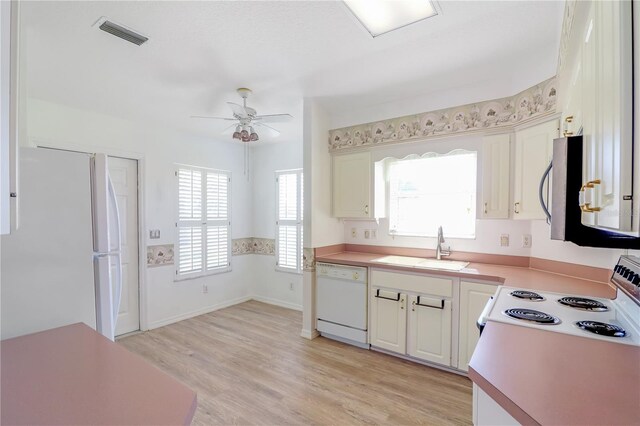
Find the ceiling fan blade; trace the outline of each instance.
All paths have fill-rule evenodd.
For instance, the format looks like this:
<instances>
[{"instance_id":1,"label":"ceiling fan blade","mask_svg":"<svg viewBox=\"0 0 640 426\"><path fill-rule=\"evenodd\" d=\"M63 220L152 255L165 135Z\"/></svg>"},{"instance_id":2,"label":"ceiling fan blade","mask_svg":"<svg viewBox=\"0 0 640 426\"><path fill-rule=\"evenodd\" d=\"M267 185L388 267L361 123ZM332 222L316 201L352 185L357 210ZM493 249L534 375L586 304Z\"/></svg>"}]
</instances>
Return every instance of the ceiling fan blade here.
<instances>
[{"instance_id":1,"label":"ceiling fan blade","mask_svg":"<svg viewBox=\"0 0 640 426\"><path fill-rule=\"evenodd\" d=\"M257 122L253 123L255 127L256 127L262 130L260 131L265 130L267 134L271 137L276 137L280 135L280 131L276 129L261 122Z\"/></svg>"},{"instance_id":2,"label":"ceiling fan blade","mask_svg":"<svg viewBox=\"0 0 640 426\"><path fill-rule=\"evenodd\" d=\"M234 114L242 118L248 118L250 115L248 111L241 105L231 102L227 102L233 113Z\"/></svg>"},{"instance_id":3,"label":"ceiling fan blade","mask_svg":"<svg viewBox=\"0 0 640 426\"><path fill-rule=\"evenodd\" d=\"M233 124L229 126L221 131L221 134L231 136L234 132L237 125L235 124Z\"/></svg>"},{"instance_id":4,"label":"ceiling fan blade","mask_svg":"<svg viewBox=\"0 0 640 426\"><path fill-rule=\"evenodd\" d=\"M259 115L254 117L254 120L258 120L261 122L286 122L290 121L293 117L289 114L270 114L266 115Z\"/></svg>"},{"instance_id":5,"label":"ceiling fan blade","mask_svg":"<svg viewBox=\"0 0 640 426\"><path fill-rule=\"evenodd\" d=\"M208 119L220 120L229 121L238 121L234 118L219 117L205 116L191 116L191 118Z\"/></svg>"}]
</instances>

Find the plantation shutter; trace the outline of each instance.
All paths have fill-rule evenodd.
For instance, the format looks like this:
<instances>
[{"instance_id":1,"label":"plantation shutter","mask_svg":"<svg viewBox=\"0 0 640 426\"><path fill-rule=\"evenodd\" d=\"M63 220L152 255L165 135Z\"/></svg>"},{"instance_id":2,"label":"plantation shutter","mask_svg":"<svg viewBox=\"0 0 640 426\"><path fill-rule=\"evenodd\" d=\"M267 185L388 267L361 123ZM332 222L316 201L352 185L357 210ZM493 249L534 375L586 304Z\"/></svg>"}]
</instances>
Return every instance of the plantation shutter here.
<instances>
[{"instance_id":1,"label":"plantation shutter","mask_svg":"<svg viewBox=\"0 0 640 426\"><path fill-rule=\"evenodd\" d=\"M182 278L199 276L212 272L230 270L230 228L229 199L230 173L186 166L181 166L176 173L178 184L178 219L176 223L178 240L176 274Z\"/></svg>"},{"instance_id":2,"label":"plantation shutter","mask_svg":"<svg viewBox=\"0 0 640 426\"><path fill-rule=\"evenodd\" d=\"M294 272L302 272L302 248L303 244L302 231L302 170L294 170L296 171L277 172L276 176L277 190L276 254L277 257L276 262L278 269Z\"/></svg>"}]
</instances>

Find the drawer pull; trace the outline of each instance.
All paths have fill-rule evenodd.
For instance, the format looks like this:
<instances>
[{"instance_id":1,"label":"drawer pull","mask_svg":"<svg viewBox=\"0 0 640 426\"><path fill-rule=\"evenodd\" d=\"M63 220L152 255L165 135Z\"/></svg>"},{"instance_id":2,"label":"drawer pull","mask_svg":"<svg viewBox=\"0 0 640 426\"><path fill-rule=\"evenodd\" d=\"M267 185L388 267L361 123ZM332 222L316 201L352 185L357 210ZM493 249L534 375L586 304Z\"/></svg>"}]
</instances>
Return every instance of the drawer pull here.
<instances>
[{"instance_id":1,"label":"drawer pull","mask_svg":"<svg viewBox=\"0 0 640 426\"><path fill-rule=\"evenodd\" d=\"M444 309L445 301L446 300L442 299L439 301L441 302L440 306L432 306L434 305L424 304L420 303L421 299L421 296L418 296L416 305L430 308L439 309Z\"/></svg>"},{"instance_id":2,"label":"drawer pull","mask_svg":"<svg viewBox=\"0 0 640 426\"><path fill-rule=\"evenodd\" d=\"M395 299L393 298L388 297L384 296L380 296L380 289L378 289L377 288L375 297L387 300L396 301L396 302L400 301L400 293L397 293L397 297Z\"/></svg>"}]
</instances>

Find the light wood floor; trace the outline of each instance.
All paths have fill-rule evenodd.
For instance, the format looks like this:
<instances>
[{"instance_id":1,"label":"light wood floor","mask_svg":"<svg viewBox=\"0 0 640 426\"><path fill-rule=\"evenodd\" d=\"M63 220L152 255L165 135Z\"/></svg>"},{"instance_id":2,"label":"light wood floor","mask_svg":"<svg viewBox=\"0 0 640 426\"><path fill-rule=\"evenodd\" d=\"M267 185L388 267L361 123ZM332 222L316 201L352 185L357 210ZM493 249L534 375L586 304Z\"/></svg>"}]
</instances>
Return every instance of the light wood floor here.
<instances>
[{"instance_id":1,"label":"light wood floor","mask_svg":"<svg viewBox=\"0 0 640 426\"><path fill-rule=\"evenodd\" d=\"M357 424L471 424L471 382L466 378L375 352L361 349L320 337L310 341L299 336L301 329L301 313L257 302L252 301L119 340L119 344L138 354L195 390L198 395L198 407L193 424L330 424L334 425Z\"/></svg>"}]
</instances>

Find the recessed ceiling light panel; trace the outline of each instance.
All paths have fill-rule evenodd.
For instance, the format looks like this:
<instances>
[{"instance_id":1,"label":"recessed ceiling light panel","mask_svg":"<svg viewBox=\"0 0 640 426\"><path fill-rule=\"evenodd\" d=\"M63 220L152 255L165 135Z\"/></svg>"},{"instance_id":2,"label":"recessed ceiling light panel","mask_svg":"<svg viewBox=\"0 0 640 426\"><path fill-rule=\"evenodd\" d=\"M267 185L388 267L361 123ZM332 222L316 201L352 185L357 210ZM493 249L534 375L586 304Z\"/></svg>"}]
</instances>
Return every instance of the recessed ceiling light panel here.
<instances>
[{"instance_id":1,"label":"recessed ceiling light panel","mask_svg":"<svg viewBox=\"0 0 640 426\"><path fill-rule=\"evenodd\" d=\"M437 11L431 0L343 0L346 5L373 37L389 32L437 15Z\"/></svg>"}]
</instances>

